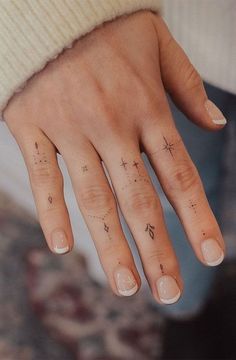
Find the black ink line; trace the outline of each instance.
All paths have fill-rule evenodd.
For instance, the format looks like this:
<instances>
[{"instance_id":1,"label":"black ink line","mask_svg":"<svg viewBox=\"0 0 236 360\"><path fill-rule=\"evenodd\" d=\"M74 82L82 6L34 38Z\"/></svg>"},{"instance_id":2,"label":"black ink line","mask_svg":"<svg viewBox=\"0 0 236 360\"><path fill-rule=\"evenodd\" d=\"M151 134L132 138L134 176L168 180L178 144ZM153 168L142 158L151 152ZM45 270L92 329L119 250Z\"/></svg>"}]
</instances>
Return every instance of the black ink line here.
<instances>
[{"instance_id":1,"label":"black ink line","mask_svg":"<svg viewBox=\"0 0 236 360\"><path fill-rule=\"evenodd\" d=\"M39 154L39 147L37 142L35 142L35 147L37 151L37 154Z\"/></svg>"},{"instance_id":2,"label":"black ink line","mask_svg":"<svg viewBox=\"0 0 236 360\"><path fill-rule=\"evenodd\" d=\"M49 203L52 204L53 200L51 196L49 196L48 199Z\"/></svg>"},{"instance_id":3,"label":"black ink line","mask_svg":"<svg viewBox=\"0 0 236 360\"><path fill-rule=\"evenodd\" d=\"M163 275L164 275L164 268L162 264L160 264L160 268Z\"/></svg>"}]
</instances>

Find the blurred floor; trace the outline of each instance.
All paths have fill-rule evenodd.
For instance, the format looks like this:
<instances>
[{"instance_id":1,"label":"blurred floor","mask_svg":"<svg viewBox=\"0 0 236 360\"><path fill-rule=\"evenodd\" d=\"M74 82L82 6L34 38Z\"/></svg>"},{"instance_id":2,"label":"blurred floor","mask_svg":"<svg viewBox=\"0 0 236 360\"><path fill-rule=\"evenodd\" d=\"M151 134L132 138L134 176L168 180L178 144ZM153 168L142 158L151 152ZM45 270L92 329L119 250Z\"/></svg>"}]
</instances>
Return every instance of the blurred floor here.
<instances>
[{"instance_id":1,"label":"blurred floor","mask_svg":"<svg viewBox=\"0 0 236 360\"><path fill-rule=\"evenodd\" d=\"M145 295L141 292L133 298L120 298L112 294L111 289L103 288L92 280L88 273L84 258L76 252L62 256L51 254L47 248L39 226L7 197L0 193L0 343L0 360L7 360L134 360L150 360L160 358L161 349L162 319L155 308L151 305Z\"/></svg>"}]
</instances>

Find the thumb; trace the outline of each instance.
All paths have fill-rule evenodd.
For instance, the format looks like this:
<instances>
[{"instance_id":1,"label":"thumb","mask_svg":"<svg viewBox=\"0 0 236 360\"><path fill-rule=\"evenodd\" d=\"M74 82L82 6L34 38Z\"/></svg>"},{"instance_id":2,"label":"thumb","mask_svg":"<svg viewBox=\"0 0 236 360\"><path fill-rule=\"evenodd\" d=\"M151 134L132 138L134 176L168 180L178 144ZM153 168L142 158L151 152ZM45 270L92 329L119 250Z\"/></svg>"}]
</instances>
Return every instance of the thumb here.
<instances>
[{"instance_id":1,"label":"thumb","mask_svg":"<svg viewBox=\"0 0 236 360\"><path fill-rule=\"evenodd\" d=\"M222 128L227 122L223 114L213 102L209 100L207 95L201 78L197 71L193 66L183 50L171 35L167 27L162 19L158 17L158 30L157 32L159 40L160 58L160 65L162 78L165 89L182 112L197 125L210 130L217 130Z\"/></svg>"}]
</instances>

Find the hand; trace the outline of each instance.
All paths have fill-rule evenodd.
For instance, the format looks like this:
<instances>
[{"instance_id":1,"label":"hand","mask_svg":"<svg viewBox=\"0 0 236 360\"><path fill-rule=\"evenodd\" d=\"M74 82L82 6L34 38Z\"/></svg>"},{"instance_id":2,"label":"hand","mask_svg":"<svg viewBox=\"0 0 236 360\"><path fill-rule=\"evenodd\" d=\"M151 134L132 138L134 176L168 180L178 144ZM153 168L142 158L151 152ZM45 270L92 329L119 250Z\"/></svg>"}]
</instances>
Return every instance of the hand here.
<instances>
[{"instance_id":1,"label":"hand","mask_svg":"<svg viewBox=\"0 0 236 360\"><path fill-rule=\"evenodd\" d=\"M55 60L47 65L45 69L31 79L23 91L13 97L3 115L9 128L19 145L27 166L40 222L49 247L54 252L63 253L72 249L73 237L68 213L63 195L63 179L57 163L57 149L66 163L78 203L93 239L104 270L115 293L127 296L136 292L140 285L140 279L130 250L121 227L117 210L118 203L131 230L139 250L147 280L157 301L164 303L172 303L178 300L183 286L178 264L164 221L161 205L140 155L141 150L146 152L169 200L177 212L197 257L205 264L214 265L223 260L224 244L220 230L206 198L199 175L187 152L175 126L168 104L165 89L182 111L197 124L211 130L220 129L225 122L223 115L207 98L201 79L182 50L172 37L161 17L147 11L142 11L106 24L82 38ZM102 162L108 171L114 190L114 195L105 175Z\"/></svg>"}]
</instances>

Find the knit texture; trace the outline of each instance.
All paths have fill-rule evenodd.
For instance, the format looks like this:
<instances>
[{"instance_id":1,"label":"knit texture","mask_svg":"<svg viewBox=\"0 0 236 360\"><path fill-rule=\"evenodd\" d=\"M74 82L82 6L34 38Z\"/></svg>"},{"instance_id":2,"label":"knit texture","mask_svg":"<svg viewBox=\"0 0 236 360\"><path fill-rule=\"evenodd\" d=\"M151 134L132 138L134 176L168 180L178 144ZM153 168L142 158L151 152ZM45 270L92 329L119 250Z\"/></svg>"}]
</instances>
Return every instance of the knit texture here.
<instances>
[{"instance_id":1,"label":"knit texture","mask_svg":"<svg viewBox=\"0 0 236 360\"><path fill-rule=\"evenodd\" d=\"M2 112L7 103L14 93L18 91L32 75L44 68L47 62L55 58L66 48L71 46L74 41L92 30L106 21L112 20L119 16L132 13L136 11L146 9L156 12L159 8L159 0L0 0L0 113Z\"/></svg>"}]
</instances>

